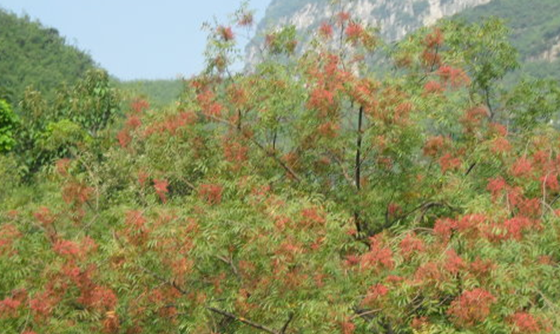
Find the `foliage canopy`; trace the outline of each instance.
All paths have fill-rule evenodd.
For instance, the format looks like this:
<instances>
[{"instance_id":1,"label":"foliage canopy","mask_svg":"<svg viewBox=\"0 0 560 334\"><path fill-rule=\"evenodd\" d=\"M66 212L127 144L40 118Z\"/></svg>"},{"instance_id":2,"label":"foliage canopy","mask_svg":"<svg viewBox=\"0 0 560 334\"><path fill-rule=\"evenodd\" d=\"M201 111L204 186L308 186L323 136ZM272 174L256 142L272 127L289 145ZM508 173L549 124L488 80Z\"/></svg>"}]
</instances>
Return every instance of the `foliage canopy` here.
<instances>
[{"instance_id":1,"label":"foliage canopy","mask_svg":"<svg viewBox=\"0 0 560 334\"><path fill-rule=\"evenodd\" d=\"M177 104L156 110L141 99L133 101L122 116L111 107L118 101L100 72L60 96L63 108L47 106L36 92L29 92L21 108L29 115L21 121L29 128L40 129L35 145L51 151L72 147L72 153L54 155L36 170L37 184L11 189L8 196L0 197L0 326L12 333L343 333L545 333L559 327L560 287L559 134L554 127L559 102L558 85L547 81L522 82L512 90L499 89L497 81L517 64L506 41L507 31L495 20L473 25L444 21L434 27L422 29L397 45L384 45L371 29L352 19L351 13L337 13L317 30L313 47L301 56L293 52L297 37L290 27L271 33L263 47L262 61L252 74L232 74L229 67L235 54L236 29L249 23L248 12L240 15L244 20L211 28L207 70L190 81ZM374 70L381 49L394 69L381 77ZM37 125L36 114L55 115ZM9 173L3 166L14 162L2 158L0 173Z\"/></svg>"}]
</instances>

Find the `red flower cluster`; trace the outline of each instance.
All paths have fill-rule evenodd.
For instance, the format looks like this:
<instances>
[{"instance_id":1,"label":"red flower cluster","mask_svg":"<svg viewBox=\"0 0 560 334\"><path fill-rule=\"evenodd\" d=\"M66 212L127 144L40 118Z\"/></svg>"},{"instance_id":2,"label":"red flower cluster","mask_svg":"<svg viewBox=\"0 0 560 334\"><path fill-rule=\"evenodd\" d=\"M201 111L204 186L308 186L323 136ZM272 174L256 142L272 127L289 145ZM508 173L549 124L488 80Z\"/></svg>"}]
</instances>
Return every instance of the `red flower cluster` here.
<instances>
[{"instance_id":1,"label":"red flower cluster","mask_svg":"<svg viewBox=\"0 0 560 334\"><path fill-rule=\"evenodd\" d=\"M358 39L363 35L364 29L361 25L355 22L351 22L346 29L345 32L346 35L349 40L354 41Z\"/></svg>"},{"instance_id":2,"label":"red flower cluster","mask_svg":"<svg viewBox=\"0 0 560 334\"><path fill-rule=\"evenodd\" d=\"M511 175L515 177L527 177L531 176L533 170L533 166L531 162L527 158L523 157L520 157L512 166L511 171Z\"/></svg>"},{"instance_id":3,"label":"red flower cluster","mask_svg":"<svg viewBox=\"0 0 560 334\"><path fill-rule=\"evenodd\" d=\"M333 34L333 26L326 22L323 22L320 27L319 30L320 35L325 38L331 38Z\"/></svg>"},{"instance_id":4,"label":"red flower cluster","mask_svg":"<svg viewBox=\"0 0 560 334\"><path fill-rule=\"evenodd\" d=\"M97 245L94 240L89 237L84 237L80 243L68 240L61 239L54 242L53 246L53 251L59 255L65 257L73 259L82 258L89 253L97 249Z\"/></svg>"},{"instance_id":5,"label":"red flower cluster","mask_svg":"<svg viewBox=\"0 0 560 334\"><path fill-rule=\"evenodd\" d=\"M407 260L411 258L414 254L423 252L425 249L424 241L417 237L415 233L409 233L399 244L402 256Z\"/></svg>"},{"instance_id":6,"label":"red flower cluster","mask_svg":"<svg viewBox=\"0 0 560 334\"><path fill-rule=\"evenodd\" d=\"M199 187L199 196L210 205L215 205L220 203L222 198L223 187L221 185L217 184L201 184Z\"/></svg>"},{"instance_id":7,"label":"red flower cluster","mask_svg":"<svg viewBox=\"0 0 560 334\"><path fill-rule=\"evenodd\" d=\"M353 334L355 331L356 327L354 323L350 320L346 320L341 323L341 326L342 334Z\"/></svg>"},{"instance_id":8,"label":"red flower cluster","mask_svg":"<svg viewBox=\"0 0 560 334\"><path fill-rule=\"evenodd\" d=\"M431 157L435 157L439 155L442 151L445 145L445 138L442 136L435 136L429 138L424 146L423 151L424 155Z\"/></svg>"},{"instance_id":9,"label":"red flower cluster","mask_svg":"<svg viewBox=\"0 0 560 334\"><path fill-rule=\"evenodd\" d=\"M447 84L454 88L457 88L461 86L467 85L471 82L469 78L465 71L461 69L448 66L442 66L438 69L437 73L442 81Z\"/></svg>"},{"instance_id":10,"label":"red flower cluster","mask_svg":"<svg viewBox=\"0 0 560 334\"><path fill-rule=\"evenodd\" d=\"M381 241L382 235L378 235L370 238L370 251L362 255L360 261L361 267L364 269L375 268L373 269L378 270L382 268L391 269L394 267L395 263L394 263L392 250L389 247L385 247Z\"/></svg>"},{"instance_id":11,"label":"red flower cluster","mask_svg":"<svg viewBox=\"0 0 560 334\"><path fill-rule=\"evenodd\" d=\"M162 202L165 203L167 199L167 195L169 191L168 189L169 183L167 180L159 179L154 179L154 188L157 194Z\"/></svg>"},{"instance_id":12,"label":"red flower cluster","mask_svg":"<svg viewBox=\"0 0 560 334\"><path fill-rule=\"evenodd\" d=\"M22 303L20 300L15 299L11 297L8 297L3 300L0 300L0 319L5 318L16 317L18 313L18 309L19 309Z\"/></svg>"},{"instance_id":13,"label":"red flower cluster","mask_svg":"<svg viewBox=\"0 0 560 334\"><path fill-rule=\"evenodd\" d=\"M432 48L437 47L442 45L444 40L444 36L440 28L436 27L437 28L434 28L432 32L427 35L424 40L424 45L429 48Z\"/></svg>"},{"instance_id":14,"label":"red flower cluster","mask_svg":"<svg viewBox=\"0 0 560 334\"><path fill-rule=\"evenodd\" d=\"M509 141L504 137L496 137L492 143L492 148L493 153L506 153L510 151L511 149L511 145Z\"/></svg>"},{"instance_id":15,"label":"red flower cluster","mask_svg":"<svg viewBox=\"0 0 560 334\"><path fill-rule=\"evenodd\" d=\"M68 172L72 160L67 158L62 158L64 159L59 159L56 163L56 170L60 175L64 177L68 176Z\"/></svg>"},{"instance_id":16,"label":"red flower cluster","mask_svg":"<svg viewBox=\"0 0 560 334\"><path fill-rule=\"evenodd\" d=\"M132 101L130 106L132 111L137 114L139 114L149 109L150 106L148 101L145 100L140 98L137 98Z\"/></svg>"},{"instance_id":17,"label":"red flower cluster","mask_svg":"<svg viewBox=\"0 0 560 334\"><path fill-rule=\"evenodd\" d=\"M454 220L448 218L444 218L442 219L438 219L435 223L433 228L434 234L443 240L448 240L451 236L456 226L457 222Z\"/></svg>"},{"instance_id":18,"label":"red flower cluster","mask_svg":"<svg viewBox=\"0 0 560 334\"><path fill-rule=\"evenodd\" d=\"M456 274L461 270L465 268L465 263L461 257L452 249L447 252L446 261L444 265L445 270L452 274Z\"/></svg>"},{"instance_id":19,"label":"red flower cluster","mask_svg":"<svg viewBox=\"0 0 560 334\"><path fill-rule=\"evenodd\" d=\"M229 138L226 138L223 143L223 147L225 159L229 162L234 163L237 170L241 168L243 162L247 161L248 148L249 147L245 146L238 142L230 140Z\"/></svg>"},{"instance_id":20,"label":"red flower cluster","mask_svg":"<svg viewBox=\"0 0 560 334\"><path fill-rule=\"evenodd\" d=\"M12 252L13 243L23 235L19 231L14 225L10 224L5 224L0 227L0 255L4 255L5 253Z\"/></svg>"},{"instance_id":21,"label":"red flower cluster","mask_svg":"<svg viewBox=\"0 0 560 334\"><path fill-rule=\"evenodd\" d=\"M234 38L234 34L232 28L230 27L219 26L216 31L222 40L227 42L233 40Z\"/></svg>"},{"instance_id":22,"label":"red flower cluster","mask_svg":"<svg viewBox=\"0 0 560 334\"><path fill-rule=\"evenodd\" d=\"M173 136L176 135L178 130L188 125L194 124L197 118L196 113L189 111L185 111L177 114L168 116L164 121L160 122L156 122L146 128L144 132L144 136L148 137L155 133L159 133L161 134L166 132Z\"/></svg>"},{"instance_id":23,"label":"red flower cluster","mask_svg":"<svg viewBox=\"0 0 560 334\"><path fill-rule=\"evenodd\" d=\"M382 284L376 284L370 288L363 301L362 302L363 305L371 305L377 301L382 297L388 294L389 292L389 288Z\"/></svg>"},{"instance_id":24,"label":"red flower cluster","mask_svg":"<svg viewBox=\"0 0 560 334\"><path fill-rule=\"evenodd\" d=\"M80 205L84 203L88 200L90 196L93 191L93 189L83 184L76 182L71 182L66 184L62 191L62 197L64 201L68 204L76 205Z\"/></svg>"},{"instance_id":25,"label":"red flower cluster","mask_svg":"<svg viewBox=\"0 0 560 334\"><path fill-rule=\"evenodd\" d=\"M327 121L327 122L320 124L317 129L319 134L324 137L327 138L335 138L338 136L338 132L340 128L338 124L331 121Z\"/></svg>"},{"instance_id":26,"label":"red flower cluster","mask_svg":"<svg viewBox=\"0 0 560 334\"><path fill-rule=\"evenodd\" d=\"M321 116L327 116L331 111L336 109L336 106L334 104L334 93L323 88L316 88L310 93L310 97L307 105L309 109L315 109L321 112Z\"/></svg>"},{"instance_id":27,"label":"red flower cluster","mask_svg":"<svg viewBox=\"0 0 560 334\"><path fill-rule=\"evenodd\" d=\"M124 128L126 129L123 129L117 133L117 139L121 148L125 148L129 145L132 140L132 138L128 129Z\"/></svg>"},{"instance_id":28,"label":"red flower cluster","mask_svg":"<svg viewBox=\"0 0 560 334\"><path fill-rule=\"evenodd\" d=\"M417 283L426 284L431 284L443 281L443 276L437 263L433 262L428 262L418 267L415 273L414 278Z\"/></svg>"},{"instance_id":29,"label":"red flower cluster","mask_svg":"<svg viewBox=\"0 0 560 334\"><path fill-rule=\"evenodd\" d=\"M320 212L317 208L306 208L301 211L302 220L302 224L305 226L324 225L326 221L324 214Z\"/></svg>"},{"instance_id":30,"label":"red flower cluster","mask_svg":"<svg viewBox=\"0 0 560 334\"><path fill-rule=\"evenodd\" d=\"M242 26L245 27L250 26L254 23L254 19L253 14L249 12L244 12L246 13L242 13L238 19L237 24L238 26Z\"/></svg>"},{"instance_id":31,"label":"red flower cluster","mask_svg":"<svg viewBox=\"0 0 560 334\"><path fill-rule=\"evenodd\" d=\"M45 207L40 207L37 212L36 211L33 215L44 227L49 226L53 224L56 219L54 215L51 212L49 208Z\"/></svg>"},{"instance_id":32,"label":"red flower cluster","mask_svg":"<svg viewBox=\"0 0 560 334\"><path fill-rule=\"evenodd\" d=\"M342 26L346 21L349 21L351 16L349 12L346 12L342 11L337 14L337 23Z\"/></svg>"},{"instance_id":33,"label":"red flower cluster","mask_svg":"<svg viewBox=\"0 0 560 334\"><path fill-rule=\"evenodd\" d=\"M542 332L546 330L545 326L543 326L539 320L529 313L521 311L523 312L518 312L514 314L508 318L508 322L512 325L514 334L537 334Z\"/></svg>"},{"instance_id":34,"label":"red flower cluster","mask_svg":"<svg viewBox=\"0 0 560 334\"><path fill-rule=\"evenodd\" d=\"M446 173L448 171L453 171L457 170L461 167L462 163L461 159L457 157L453 157L450 153L447 153L440 158L439 161L442 173Z\"/></svg>"},{"instance_id":35,"label":"red flower cluster","mask_svg":"<svg viewBox=\"0 0 560 334\"><path fill-rule=\"evenodd\" d=\"M451 316L457 325L468 327L473 326L482 322L487 318L490 313L491 306L496 302L496 298L489 292L481 288L476 288L472 290L465 291L452 302L447 314Z\"/></svg>"},{"instance_id":36,"label":"red flower cluster","mask_svg":"<svg viewBox=\"0 0 560 334\"><path fill-rule=\"evenodd\" d=\"M201 108L203 113L208 117L220 117L222 110L222 105L215 101L215 95L211 90L207 90L197 96L197 100Z\"/></svg>"}]
</instances>

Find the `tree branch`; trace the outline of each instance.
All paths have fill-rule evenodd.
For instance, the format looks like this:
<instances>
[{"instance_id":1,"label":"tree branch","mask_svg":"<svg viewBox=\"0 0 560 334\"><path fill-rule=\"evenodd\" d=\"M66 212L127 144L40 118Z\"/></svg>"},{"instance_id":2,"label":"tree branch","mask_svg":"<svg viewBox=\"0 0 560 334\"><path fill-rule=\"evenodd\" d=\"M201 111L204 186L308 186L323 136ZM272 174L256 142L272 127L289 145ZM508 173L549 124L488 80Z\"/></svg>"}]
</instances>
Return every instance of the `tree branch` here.
<instances>
[{"instance_id":1,"label":"tree branch","mask_svg":"<svg viewBox=\"0 0 560 334\"><path fill-rule=\"evenodd\" d=\"M292 168L287 165L277 156L275 152L267 149L253 138L249 136L245 132L242 128L238 128L236 124L232 124L232 123L228 121L212 115L204 115L207 117L224 124L231 128L236 130L239 133L246 139L250 141L258 147L262 151L268 156L278 163L284 170L294 178L297 182L301 182L301 178L299 176Z\"/></svg>"},{"instance_id":2,"label":"tree branch","mask_svg":"<svg viewBox=\"0 0 560 334\"><path fill-rule=\"evenodd\" d=\"M289 325L292 321L294 318L295 314L293 313L291 313L287 321L284 325L280 331L280 334L285 334L286 331Z\"/></svg>"},{"instance_id":3,"label":"tree branch","mask_svg":"<svg viewBox=\"0 0 560 334\"><path fill-rule=\"evenodd\" d=\"M284 332L278 332L263 325L257 323L245 318L241 317L239 317L231 313L212 307L206 307L206 309L210 311L221 315L237 321L270 334L280 334Z\"/></svg>"}]
</instances>

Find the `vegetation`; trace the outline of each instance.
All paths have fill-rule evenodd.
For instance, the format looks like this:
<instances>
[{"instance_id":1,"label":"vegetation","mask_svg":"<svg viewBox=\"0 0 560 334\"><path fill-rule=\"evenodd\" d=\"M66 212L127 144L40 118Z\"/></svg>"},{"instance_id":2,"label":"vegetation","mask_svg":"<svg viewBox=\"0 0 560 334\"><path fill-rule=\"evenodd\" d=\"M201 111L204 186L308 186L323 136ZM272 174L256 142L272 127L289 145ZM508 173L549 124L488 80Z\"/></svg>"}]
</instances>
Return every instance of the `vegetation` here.
<instances>
[{"instance_id":1,"label":"vegetation","mask_svg":"<svg viewBox=\"0 0 560 334\"><path fill-rule=\"evenodd\" d=\"M315 31L310 49L301 55L295 52L297 41L293 26L266 36L262 60L253 73L232 75L228 67L236 61L236 29L250 23L250 13L237 12L237 22L211 27L206 71L188 82L177 103L155 110L143 99L133 100L128 107L119 109L121 99L103 71L91 71L83 80L56 93L55 103L42 99L40 93L28 89L21 104L23 137L15 137L19 149L0 157L0 177L8 187L0 195L0 328L8 333L270 333L382 333L386 334L471 333L511 334L552 332L560 327L560 183L560 134L555 128L560 102L558 82L530 79L507 89L499 86L500 79L518 66L506 29L498 19L469 24L449 20L421 30L399 43L384 46L372 29L352 19L351 13L338 13ZM381 77L372 60L384 54L394 67ZM36 162L22 181L13 170L30 165L22 155Z\"/></svg>"},{"instance_id":2,"label":"vegetation","mask_svg":"<svg viewBox=\"0 0 560 334\"><path fill-rule=\"evenodd\" d=\"M43 92L45 96L50 97L54 90L64 83L73 84L88 70L94 68L95 64L89 55L67 44L64 38L60 36L56 29L43 27L40 23L32 21L28 16L20 17L0 9L0 97L12 103L15 108L24 94L25 89L30 85Z\"/></svg>"},{"instance_id":3,"label":"vegetation","mask_svg":"<svg viewBox=\"0 0 560 334\"><path fill-rule=\"evenodd\" d=\"M9 104L5 100L0 99L0 153L4 153L11 150L15 142L13 136L14 138L14 129L16 125L16 117Z\"/></svg>"},{"instance_id":4,"label":"vegetation","mask_svg":"<svg viewBox=\"0 0 560 334\"><path fill-rule=\"evenodd\" d=\"M463 11L457 16L473 22L493 16L503 18L510 29L511 41L513 46L519 50L523 64L520 72L516 76L527 74L543 78L552 78L556 80L560 80L560 60L557 55L552 59L542 59L542 55L560 42L560 18L558 14L560 10L560 2L553 0L541 0L537 2L530 2L519 0L494 0L487 4Z\"/></svg>"},{"instance_id":5,"label":"vegetation","mask_svg":"<svg viewBox=\"0 0 560 334\"><path fill-rule=\"evenodd\" d=\"M141 96L147 99L153 107L157 108L166 106L177 100L183 89L183 80L134 80L132 81L127 81L117 82L116 85L119 89L125 91L134 96Z\"/></svg>"},{"instance_id":6,"label":"vegetation","mask_svg":"<svg viewBox=\"0 0 560 334\"><path fill-rule=\"evenodd\" d=\"M80 146L94 147L104 141L103 133L120 112L120 101L117 91L111 86L108 74L102 70L96 69L86 72L84 77L73 86L63 86L54 92L54 97L51 101L45 98L41 92L28 88L20 105L20 115L21 121L14 137L16 143L14 149L17 158L20 162L20 174L26 179L31 181L34 174L57 159L72 156L72 152Z\"/></svg>"}]
</instances>

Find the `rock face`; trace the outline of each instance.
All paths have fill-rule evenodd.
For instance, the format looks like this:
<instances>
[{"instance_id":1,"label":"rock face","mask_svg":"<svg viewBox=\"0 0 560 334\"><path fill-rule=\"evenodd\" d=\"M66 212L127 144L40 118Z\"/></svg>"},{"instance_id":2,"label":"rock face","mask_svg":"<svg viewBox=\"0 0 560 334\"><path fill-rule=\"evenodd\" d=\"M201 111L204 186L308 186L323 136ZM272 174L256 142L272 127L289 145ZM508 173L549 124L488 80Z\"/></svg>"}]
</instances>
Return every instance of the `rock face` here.
<instances>
[{"instance_id":1,"label":"rock face","mask_svg":"<svg viewBox=\"0 0 560 334\"><path fill-rule=\"evenodd\" d=\"M532 61L537 61L541 60L545 61L552 62L559 59L560 57L560 35L555 36L551 41L552 45L546 50L540 54L535 57L530 57L529 60Z\"/></svg>"},{"instance_id":2,"label":"rock face","mask_svg":"<svg viewBox=\"0 0 560 334\"><path fill-rule=\"evenodd\" d=\"M492 0L353 0L343 0L333 5L331 0L273 0L268 8L264 19L260 22L257 31L257 36L247 48L247 58L249 64L254 64L257 60L258 49L257 45L264 32L281 25L292 24L301 32L315 28L323 22L328 21L337 13L342 11L349 12L357 19L380 28L381 37L388 41L394 41L402 38L410 32L422 26L433 24L440 18L453 15L467 9L488 3Z\"/></svg>"}]
</instances>

